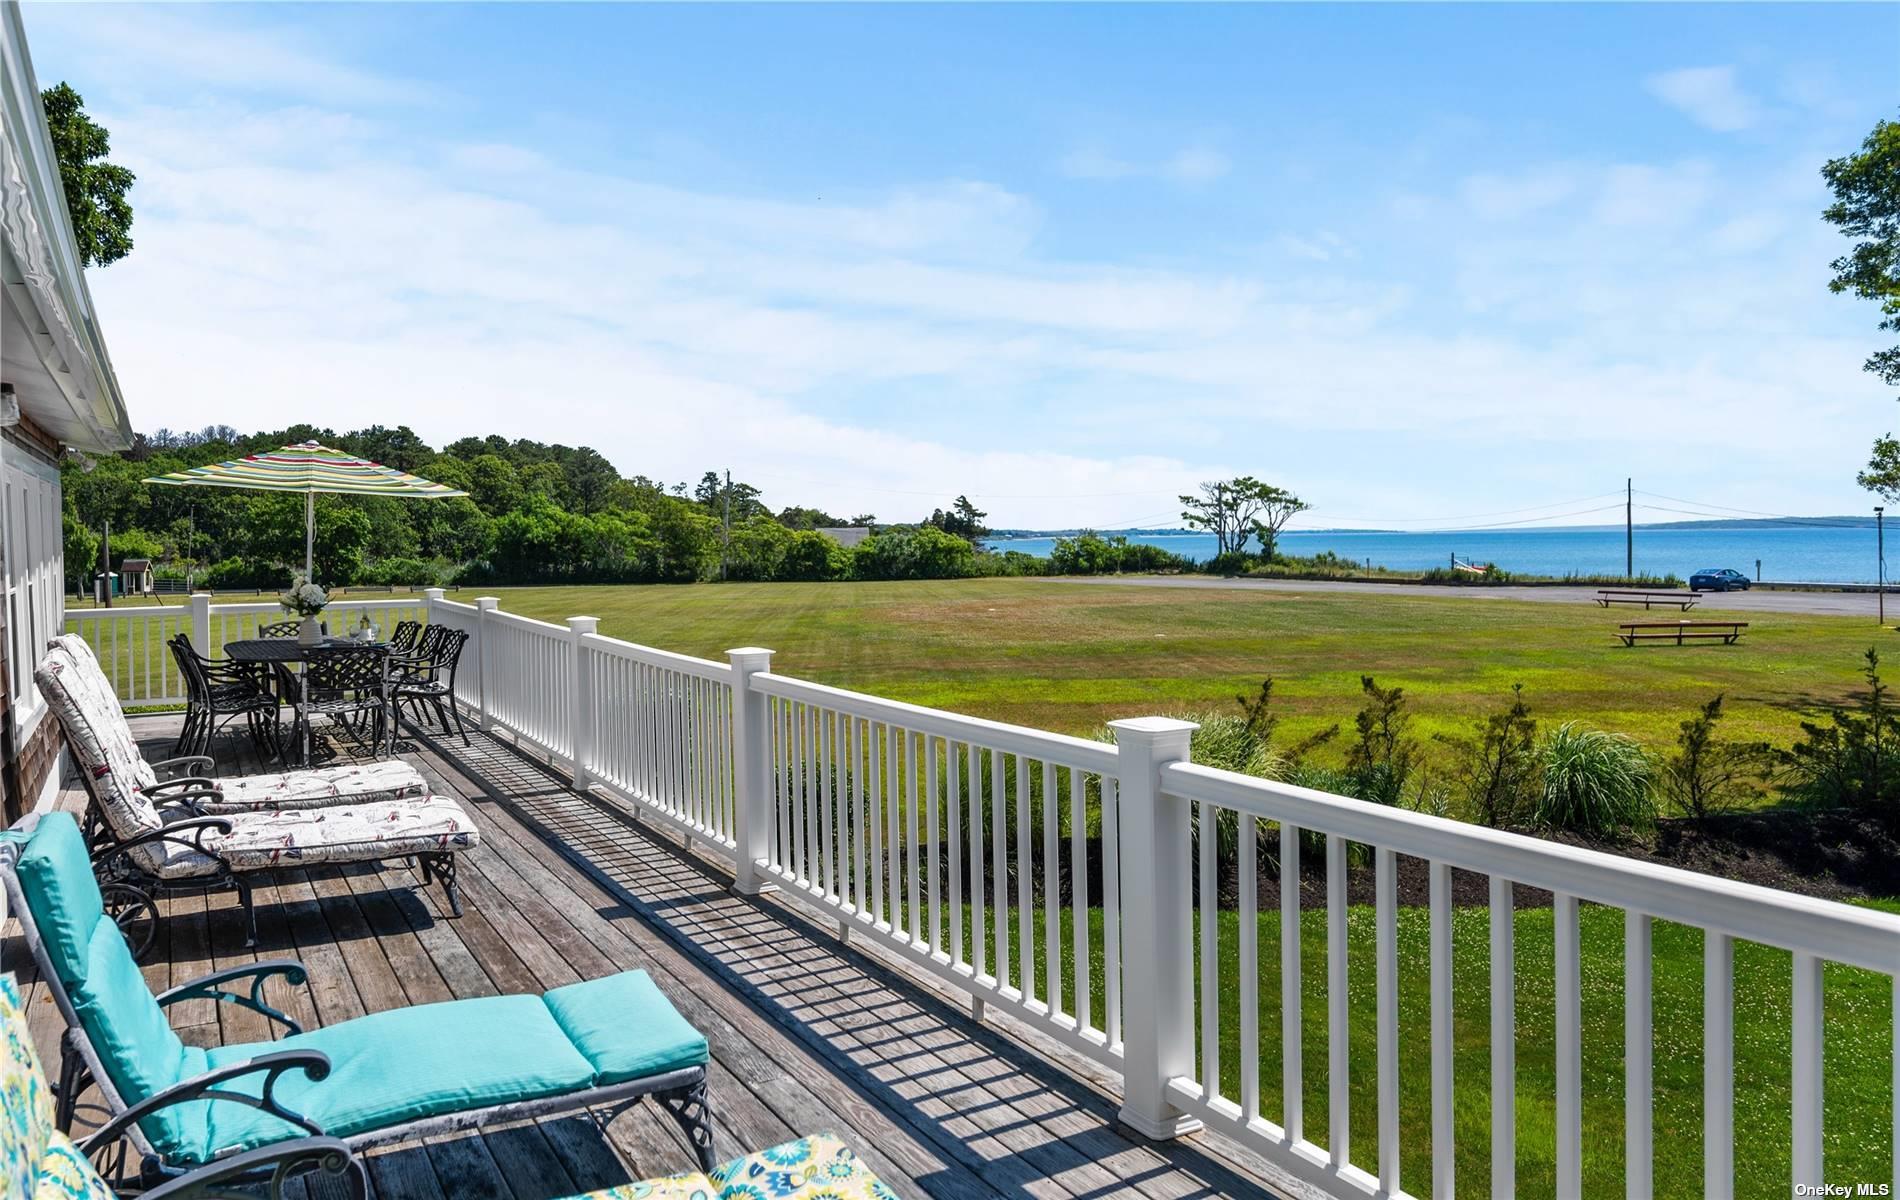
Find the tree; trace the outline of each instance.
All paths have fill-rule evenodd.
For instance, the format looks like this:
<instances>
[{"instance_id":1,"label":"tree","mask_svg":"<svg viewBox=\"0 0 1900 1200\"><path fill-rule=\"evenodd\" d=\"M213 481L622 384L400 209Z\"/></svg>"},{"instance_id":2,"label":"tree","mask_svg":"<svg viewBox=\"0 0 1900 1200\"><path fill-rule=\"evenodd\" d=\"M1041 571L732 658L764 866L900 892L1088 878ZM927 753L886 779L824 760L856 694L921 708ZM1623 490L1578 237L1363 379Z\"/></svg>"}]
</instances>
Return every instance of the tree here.
<instances>
[{"instance_id":1,"label":"tree","mask_svg":"<svg viewBox=\"0 0 1900 1200\"><path fill-rule=\"evenodd\" d=\"M1307 510L1310 506L1291 492L1271 485L1261 491L1261 510L1253 525L1253 530L1262 547L1262 557L1270 562L1274 558L1278 537L1289 520L1299 513Z\"/></svg>"},{"instance_id":2,"label":"tree","mask_svg":"<svg viewBox=\"0 0 1900 1200\"><path fill-rule=\"evenodd\" d=\"M135 178L133 171L106 160L111 145L108 131L85 114L82 96L64 82L42 92L42 102L75 236L84 266L104 266L123 258L133 247L130 231L134 216L126 195Z\"/></svg>"},{"instance_id":3,"label":"tree","mask_svg":"<svg viewBox=\"0 0 1900 1200\"><path fill-rule=\"evenodd\" d=\"M941 509L935 509L925 523L976 545L990 530L982 523L987 513L977 509L966 496L959 494L948 513Z\"/></svg>"},{"instance_id":4,"label":"tree","mask_svg":"<svg viewBox=\"0 0 1900 1200\"><path fill-rule=\"evenodd\" d=\"M1767 760L1768 750L1766 744L1726 741L1719 736L1717 726L1724 714L1722 694L1717 695L1680 724L1676 751L1662 764L1661 790L1672 806L1704 830L1709 817L1735 806L1753 792Z\"/></svg>"},{"instance_id":5,"label":"tree","mask_svg":"<svg viewBox=\"0 0 1900 1200\"><path fill-rule=\"evenodd\" d=\"M1475 739L1454 741L1461 751L1458 773L1469 815L1484 826L1499 827L1518 823L1531 813L1542 790L1542 772L1537 753L1536 721L1532 718L1520 684L1512 685L1510 706L1487 715L1478 722Z\"/></svg>"},{"instance_id":6,"label":"tree","mask_svg":"<svg viewBox=\"0 0 1900 1200\"><path fill-rule=\"evenodd\" d=\"M1900 123L1881 119L1856 153L1827 161L1821 174L1832 190L1836 201L1823 211L1823 218L1857 241L1851 250L1830 264L1835 273L1828 286L1835 293L1847 292L1879 304L1883 315L1878 328L1900 332ZM1900 386L1900 346L1873 353L1863 367L1890 385Z\"/></svg>"},{"instance_id":7,"label":"tree","mask_svg":"<svg viewBox=\"0 0 1900 1200\"><path fill-rule=\"evenodd\" d=\"M1183 495L1178 498L1184 507L1182 519L1190 525L1207 530L1216 537L1218 555L1223 556L1243 554L1251 537L1259 534L1267 556L1271 556L1274 540L1288 519L1309 507L1291 493L1250 476L1242 476L1231 480L1203 482L1198 495Z\"/></svg>"}]
</instances>

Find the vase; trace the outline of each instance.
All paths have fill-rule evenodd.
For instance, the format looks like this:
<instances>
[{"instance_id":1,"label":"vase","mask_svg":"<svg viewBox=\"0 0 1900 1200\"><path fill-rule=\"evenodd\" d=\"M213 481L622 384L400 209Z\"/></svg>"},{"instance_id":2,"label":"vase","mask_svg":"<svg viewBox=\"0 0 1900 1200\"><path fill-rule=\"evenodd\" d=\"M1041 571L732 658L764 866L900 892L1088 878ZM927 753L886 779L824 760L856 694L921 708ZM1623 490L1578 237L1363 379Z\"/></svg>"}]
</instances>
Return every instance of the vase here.
<instances>
[{"instance_id":1,"label":"vase","mask_svg":"<svg viewBox=\"0 0 1900 1200\"><path fill-rule=\"evenodd\" d=\"M301 645L317 645L321 640L321 633L318 620L315 616L306 616L301 619L299 627L298 640Z\"/></svg>"}]
</instances>

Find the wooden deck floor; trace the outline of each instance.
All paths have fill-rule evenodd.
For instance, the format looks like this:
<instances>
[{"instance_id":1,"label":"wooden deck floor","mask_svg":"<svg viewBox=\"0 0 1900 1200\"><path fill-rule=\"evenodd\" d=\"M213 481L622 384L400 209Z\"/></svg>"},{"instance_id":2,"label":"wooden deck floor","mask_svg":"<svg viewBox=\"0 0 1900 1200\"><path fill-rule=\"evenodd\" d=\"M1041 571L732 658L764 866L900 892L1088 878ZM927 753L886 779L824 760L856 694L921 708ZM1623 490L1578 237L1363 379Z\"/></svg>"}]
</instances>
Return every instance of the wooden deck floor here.
<instances>
[{"instance_id":1,"label":"wooden deck floor","mask_svg":"<svg viewBox=\"0 0 1900 1200\"><path fill-rule=\"evenodd\" d=\"M599 795L585 794L503 740L472 732L472 746L421 737L410 757L446 791L463 797L485 840L462 860L465 916L449 919L439 887L422 888L403 867L291 870L258 892L259 946L247 952L233 897L174 899L145 972L155 989L252 957L297 957L310 968L306 987L273 984L272 1001L310 1027L398 1006L498 993L533 992L630 968L644 968L712 1045L711 1087L721 1157L810 1132L836 1132L905 1197L986 1200L997 1197L1252 1197L1302 1194L1235 1146L1208 1135L1152 1144L1114 1124L1115 1104L1090 1065L1006 1023L976 1024L964 1000L912 975L778 899L734 895L729 874ZM691 1167L691 1156L672 1124L642 1104L604 1127L584 1114L393 1147L371 1157L373 1187L380 1200L543 1200ZM171 1010L181 1037L200 1046L266 1038L262 1019L241 1009L192 1001ZM59 1028L15 929L0 944L0 965L26 984L35 1034L50 1063ZM134 728L164 758L177 718L137 718ZM238 770L257 768L234 739L218 746Z\"/></svg>"}]
</instances>

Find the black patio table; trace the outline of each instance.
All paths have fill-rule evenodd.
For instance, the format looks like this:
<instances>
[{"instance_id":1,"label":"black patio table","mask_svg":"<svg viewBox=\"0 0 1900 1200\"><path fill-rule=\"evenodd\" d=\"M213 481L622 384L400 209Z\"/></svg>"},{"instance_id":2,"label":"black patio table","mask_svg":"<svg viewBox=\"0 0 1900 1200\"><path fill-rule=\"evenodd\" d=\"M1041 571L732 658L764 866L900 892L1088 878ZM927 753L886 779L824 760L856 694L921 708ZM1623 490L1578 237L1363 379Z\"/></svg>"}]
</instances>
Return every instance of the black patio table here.
<instances>
[{"instance_id":1,"label":"black patio table","mask_svg":"<svg viewBox=\"0 0 1900 1200\"><path fill-rule=\"evenodd\" d=\"M304 664L312 650L356 649L389 655L392 646L386 641L366 641L345 637L327 636L314 643L304 643L293 637L238 639L224 643L224 655L231 661L254 664ZM310 758L310 729L307 710L308 691L300 687L295 702L296 722L300 732L298 743L300 765L308 765ZM393 715L390 733L393 748ZM383 699L386 706L389 698L386 694Z\"/></svg>"}]
</instances>

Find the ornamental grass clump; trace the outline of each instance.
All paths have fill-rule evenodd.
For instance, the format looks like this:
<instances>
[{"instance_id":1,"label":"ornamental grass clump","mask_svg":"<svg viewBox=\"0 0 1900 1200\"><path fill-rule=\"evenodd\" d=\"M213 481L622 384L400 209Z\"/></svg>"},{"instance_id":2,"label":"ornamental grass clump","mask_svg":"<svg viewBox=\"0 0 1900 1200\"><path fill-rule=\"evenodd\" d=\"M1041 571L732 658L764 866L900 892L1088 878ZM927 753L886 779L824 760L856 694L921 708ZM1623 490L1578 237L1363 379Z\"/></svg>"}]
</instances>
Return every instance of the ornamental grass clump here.
<instances>
[{"instance_id":1,"label":"ornamental grass clump","mask_svg":"<svg viewBox=\"0 0 1900 1200\"><path fill-rule=\"evenodd\" d=\"M1552 731L1542 742L1543 790L1532 815L1534 824L1549 829L1604 836L1627 832L1650 824L1655 815L1651 792L1654 769L1643 749L1628 737L1566 723Z\"/></svg>"}]
</instances>

